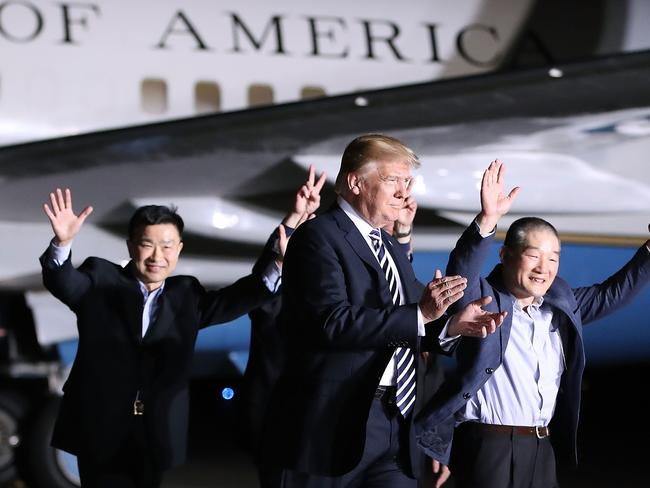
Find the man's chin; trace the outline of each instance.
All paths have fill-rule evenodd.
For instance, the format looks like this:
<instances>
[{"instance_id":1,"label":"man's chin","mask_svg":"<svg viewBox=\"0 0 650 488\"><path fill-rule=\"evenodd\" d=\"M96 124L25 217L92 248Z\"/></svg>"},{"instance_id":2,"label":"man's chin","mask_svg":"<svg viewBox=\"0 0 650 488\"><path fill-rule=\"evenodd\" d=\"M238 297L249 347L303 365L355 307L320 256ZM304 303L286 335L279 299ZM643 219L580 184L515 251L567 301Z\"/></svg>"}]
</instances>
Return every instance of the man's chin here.
<instances>
[{"instance_id":1,"label":"man's chin","mask_svg":"<svg viewBox=\"0 0 650 488\"><path fill-rule=\"evenodd\" d=\"M166 275L163 273L152 273L148 272L144 274L138 274L137 278L144 284L147 285L160 283L166 279Z\"/></svg>"}]
</instances>

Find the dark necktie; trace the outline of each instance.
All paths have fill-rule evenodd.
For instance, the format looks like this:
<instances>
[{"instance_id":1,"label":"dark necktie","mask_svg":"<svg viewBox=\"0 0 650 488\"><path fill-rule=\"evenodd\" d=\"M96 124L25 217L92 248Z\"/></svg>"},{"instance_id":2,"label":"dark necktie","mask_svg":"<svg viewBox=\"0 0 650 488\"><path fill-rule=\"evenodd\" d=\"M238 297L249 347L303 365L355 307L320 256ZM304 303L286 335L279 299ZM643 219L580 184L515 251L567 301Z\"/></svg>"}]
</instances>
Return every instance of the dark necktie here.
<instances>
[{"instance_id":1,"label":"dark necktie","mask_svg":"<svg viewBox=\"0 0 650 488\"><path fill-rule=\"evenodd\" d=\"M411 349L399 347L395 351L394 356L397 362L397 384L396 403L403 417L407 417L415 401L416 378L415 363L415 358ZM397 277L389 260L384 246L382 242L379 230L373 229L370 233L371 242L389 286L389 290L394 304L399 305L401 301L397 281Z\"/></svg>"}]
</instances>

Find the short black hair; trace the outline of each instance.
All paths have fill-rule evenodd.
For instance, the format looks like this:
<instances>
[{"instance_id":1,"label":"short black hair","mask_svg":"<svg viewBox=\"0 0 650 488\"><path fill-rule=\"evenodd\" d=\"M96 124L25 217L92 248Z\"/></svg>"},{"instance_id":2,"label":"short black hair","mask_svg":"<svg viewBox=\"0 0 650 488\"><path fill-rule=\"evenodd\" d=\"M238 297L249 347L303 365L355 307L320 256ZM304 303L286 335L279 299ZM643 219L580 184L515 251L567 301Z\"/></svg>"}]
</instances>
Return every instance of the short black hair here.
<instances>
[{"instance_id":1,"label":"short black hair","mask_svg":"<svg viewBox=\"0 0 650 488\"><path fill-rule=\"evenodd\" d=\"M182 239L184 224L183 220L177 212L177 207L173 206L170 207L158 205L146 205L136 209L129 222L128 227L128 236L129 240L133 240L137 231L145 226L163 224L172 224L177 228L179 235Z\"/></svg>"},{"instance_id":2,"label":"short black hair","mask_svg":"<svg viewBox=\"0 0 650 488\"><path fill-rule=\"evenodd\" d=\"M559 242L560 240L558 233L554 226L545 220L537 217L524 217L514 221L510 226L506 234L504 242L504 246L510 249L515 249L519 250L524 248L527 243L527 237L530 232L541 230L551 231L557 238Z\"/></svg>"}]
</instances>

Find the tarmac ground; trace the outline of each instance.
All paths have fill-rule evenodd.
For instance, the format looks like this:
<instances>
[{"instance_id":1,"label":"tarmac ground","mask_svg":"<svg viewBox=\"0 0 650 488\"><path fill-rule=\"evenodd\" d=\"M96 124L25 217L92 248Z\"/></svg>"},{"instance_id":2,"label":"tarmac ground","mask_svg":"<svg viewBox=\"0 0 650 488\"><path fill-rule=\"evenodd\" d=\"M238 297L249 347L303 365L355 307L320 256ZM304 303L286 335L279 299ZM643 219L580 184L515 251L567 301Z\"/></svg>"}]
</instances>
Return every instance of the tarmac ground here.
<instances>
[{"instance_id":1,"label":"tarmac ground","mask_svg":"<svg viewBox=\"0 0 650 488\"><path fill-rule=\"evenodd\" d=\"M562 488L632 488L649 487L648 460L650 456L650 423L646 420L645 413L650 403L646 400L650 363L611 367L589 368L585 371L579 438L579 466L575 469L561 471L560 480ZM219 396L224 383L217 381L202 380L193 382L192 393L193 402L188 463L167 473L162 488L258 488L254 465L238 444L233 411ZM454 488L453 476L445 487ZM643 417L635 418L639 413Z\"/></svg>"},{"instance_id":2,"label":"tarmac ground","mask_svg":"<svg viewBox=\"0 0 650 488\"><path fill-rule=\"evenodd\" d=\"M560 471L560 484L562 488L647 488L650 484L648 473L648 459L650 455L650 425L645 414L648 410L648 390L649 363L593 368L588 368L585 373L583 389L583 401L578 442L579 464L576 469ZM192 397L188 458L187 463L166 473L162 488L259 488L254 465L242 448L236 418L237 402L224 400L220 395L224 386L231 386L237 391L237 383L205 378L192 381L191 393ZM18 480L11 488L30 488ZM453 476L444 487L454 488Z\"/></svg>"}]
</instances>

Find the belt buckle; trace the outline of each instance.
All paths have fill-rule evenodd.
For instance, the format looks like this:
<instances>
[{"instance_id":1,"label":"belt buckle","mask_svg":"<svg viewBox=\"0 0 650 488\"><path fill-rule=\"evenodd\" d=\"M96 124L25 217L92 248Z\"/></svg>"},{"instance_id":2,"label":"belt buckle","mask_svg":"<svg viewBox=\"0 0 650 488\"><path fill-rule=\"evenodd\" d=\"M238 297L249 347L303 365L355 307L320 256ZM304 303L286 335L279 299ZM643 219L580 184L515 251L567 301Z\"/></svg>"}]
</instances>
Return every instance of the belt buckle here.
<instances>
[{"instance_id":1,"label":"belt buckle","mask_svg":"<svg viewBox=\"0 0 650 488\"><path fill-rule=\"evenodd\" d=\"M144 404L145 403L140 400L135 400L133 404L133 415L136 416L140 416L144 414Z\"/></svg>"},{"instance_id":2,"label":"belt buckle","mask_svg":"<svg viewBox=\"0 0 650 488\"><path fill-rule=\"evenodd\" d=\"M548 430L543 426L535 426L535 433L538 439L542 439L548 437ZM540 432L543 430L541 429L546 429L546 431L545 435L542 435Z\"/></svg>"}]
</instances>

